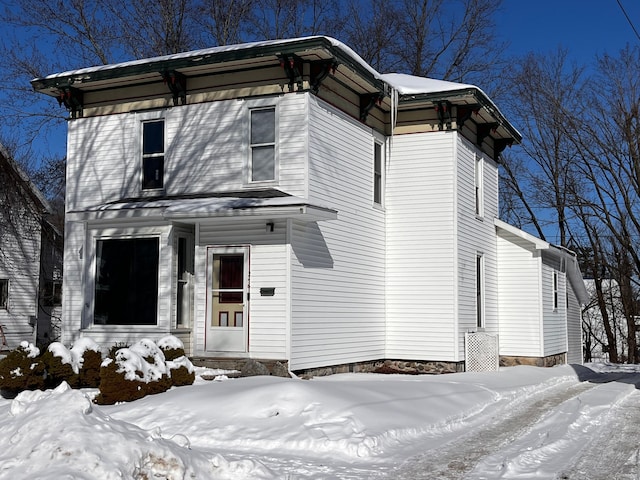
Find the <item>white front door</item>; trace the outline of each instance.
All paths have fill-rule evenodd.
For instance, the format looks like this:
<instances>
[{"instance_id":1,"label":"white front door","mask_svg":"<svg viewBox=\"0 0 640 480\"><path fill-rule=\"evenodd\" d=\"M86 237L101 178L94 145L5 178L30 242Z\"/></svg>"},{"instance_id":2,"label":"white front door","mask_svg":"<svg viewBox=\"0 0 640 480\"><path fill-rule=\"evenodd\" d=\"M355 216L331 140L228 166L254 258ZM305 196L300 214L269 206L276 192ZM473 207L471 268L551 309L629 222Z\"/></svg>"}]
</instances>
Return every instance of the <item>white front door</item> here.
<instances>
[{"instance_id":1,"label":"white front door","mask_svg":"<svg viewBox=\"0 0 640 480\"><path fill-rule=\"evenodd\" d=\"M206 350L213 352L246 352L248 345L248 317L249 251L248 247L208 247L207 252L207 309Z\"/></svg>"}]
</instances>

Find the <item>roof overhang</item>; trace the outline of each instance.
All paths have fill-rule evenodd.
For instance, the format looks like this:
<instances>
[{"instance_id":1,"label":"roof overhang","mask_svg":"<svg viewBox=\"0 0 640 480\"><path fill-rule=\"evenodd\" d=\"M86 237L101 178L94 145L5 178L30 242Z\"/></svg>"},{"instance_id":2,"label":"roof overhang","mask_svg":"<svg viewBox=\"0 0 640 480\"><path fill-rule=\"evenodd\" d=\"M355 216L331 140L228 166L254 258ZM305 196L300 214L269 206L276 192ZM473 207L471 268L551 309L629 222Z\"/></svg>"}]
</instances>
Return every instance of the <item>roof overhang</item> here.
<instances>
[{"instance_id":1,"label":"roof overhang","mask_svg":"<svg viewBox=\"0 0 640 480\"><path fill-rule=\"evenodd\" d=\"M260 63L278 65L283 56L293 55L304 60L324 60L335 59L345 76L352 79L361 85L364 79L369 86L364 90L383 91L386 83L379 79L377 73L349 48L330 37L316 36L295 39L256 42L197 50L188 52L114 64L77 69L34 79L30 82L35 90L54 97L59 97L61 89L73 88L83 92L132 85L161 81L163 72L171 71L178 72L188 77L247 69L260 67Z\"/></svg>"}]
</instances>

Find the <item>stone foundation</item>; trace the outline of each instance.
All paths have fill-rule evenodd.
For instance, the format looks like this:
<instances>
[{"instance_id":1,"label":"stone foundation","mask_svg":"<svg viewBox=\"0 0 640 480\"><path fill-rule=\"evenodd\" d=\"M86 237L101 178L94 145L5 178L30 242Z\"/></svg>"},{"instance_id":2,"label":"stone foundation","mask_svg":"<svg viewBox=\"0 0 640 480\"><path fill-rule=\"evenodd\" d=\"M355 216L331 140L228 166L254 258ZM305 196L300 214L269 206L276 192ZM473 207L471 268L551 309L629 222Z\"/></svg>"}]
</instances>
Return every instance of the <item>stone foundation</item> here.
<instances>
[{"instance_id":1,"label":"stone foundation","mask_svg":"<svg viewBox=\"0 0 640 480\"><path fill-rule=\"evenodd\" d=\"M298 376L306 379L318 376L324 376L341 373L371 373L394 374L407 374L411 375L455 373L464 371L464 362L449 362L414 360L400 360L387 359L365 362L359 362L308 369L300 370L293 372Z\"/></svg>"},{"instance_id":2,"label":"stone foundation","mask_svg":"<svg viewBox=\"0 0 640 480\"><path fill-rule=\"evenodd\" d=\"M204 367L213 369L234 370L240 372L249 360L246 358L222 358L200 357L192 357L191 360L195 366ZM252 359L264 365L269 371L273 375L283 376L284 371L288 371L288 360L266 359Z\"/></svg>"},{"instance_id":3,"label":"stone foundation","mask_svg":"<svg viewBox=\"0 0 640 480\"><path fill-rule=\"evenodd\" d=\"M511 356L500 356L500 366L510 366L525 365L541 367L550 367L567 363L566 358L566 353L562 353L545 357L533 357Z\"/></svg>"}]
</instances>

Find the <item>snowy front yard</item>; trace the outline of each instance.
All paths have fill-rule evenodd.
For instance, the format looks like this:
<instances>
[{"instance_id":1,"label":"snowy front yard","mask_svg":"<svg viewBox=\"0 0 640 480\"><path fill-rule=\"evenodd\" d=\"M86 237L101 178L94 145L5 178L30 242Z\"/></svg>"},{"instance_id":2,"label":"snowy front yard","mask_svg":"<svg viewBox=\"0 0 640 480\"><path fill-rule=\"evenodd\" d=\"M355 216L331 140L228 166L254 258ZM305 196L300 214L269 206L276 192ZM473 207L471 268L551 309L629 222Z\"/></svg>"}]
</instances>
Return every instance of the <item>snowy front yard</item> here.
<instances>
[{"instance_id":1,"label":"snowy front yard","mask_svg":"<svg viewBox=\"0 0 640 480\"><path fill-rule=\"evenodd\" d=\"M181 387L126 404L98 407L88 399L96 392L70 390L65 384L55 390L22 393L14 400L0 399L0 479L123 479L293 479L452 478L494 479L501 478L636 478L634 469L640 438L640 396L635 385L640 382L640 370L592 364L589 368L564 366L552 368L514 367L491 373L467 373L433 376L346 374L307 380L259 377L213 381L197 380L193 386Z\"/></svg>"}]
</instances>

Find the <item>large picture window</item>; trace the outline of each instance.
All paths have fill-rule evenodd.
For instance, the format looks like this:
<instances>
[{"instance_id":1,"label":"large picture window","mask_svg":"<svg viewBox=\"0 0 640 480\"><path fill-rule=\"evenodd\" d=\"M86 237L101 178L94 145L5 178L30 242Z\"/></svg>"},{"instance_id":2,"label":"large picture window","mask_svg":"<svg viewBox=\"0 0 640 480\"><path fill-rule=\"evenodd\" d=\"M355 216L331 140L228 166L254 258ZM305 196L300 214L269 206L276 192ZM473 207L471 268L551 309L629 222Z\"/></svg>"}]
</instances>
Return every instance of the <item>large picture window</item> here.
<instances>
[{"instance_id":1,"label":"large picture window","mask_svg":"<svg viewBox=\"0 0 640 480\"><path fill-rule=\"evenodd\" d=\"M276 179L276 162L275 143L276 139L275 108L251 109L250 141L251 157L250 179L252 182L261 181L271 181Z\"/></svg>"},{"instance_id":2,"label":"large picture window","mask_svg":"<svg viewBox=\"0 0 640 480\"><path fill-rule=\"evenodd\" d=\"M109 325L155 325L157 321L159 238L138 238L136 239L98 240L96 246L96 269L94 323Z\"/></svg>"},{"instance_id":3,"label":"large picture window","mask_svg":"<svg viewBox=\"0 0 640 480\"><path fill-rule=\"evenodd\" d=\"M142 189L161 189L164 185L164 155L165 151L164 138L164 120L156 120L142 123Z\"/></svg>"}]
</instances>

